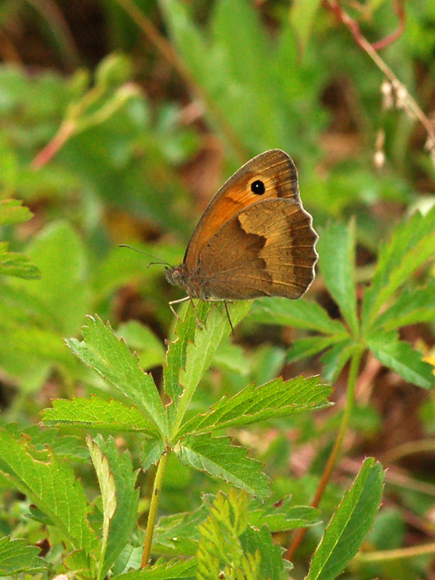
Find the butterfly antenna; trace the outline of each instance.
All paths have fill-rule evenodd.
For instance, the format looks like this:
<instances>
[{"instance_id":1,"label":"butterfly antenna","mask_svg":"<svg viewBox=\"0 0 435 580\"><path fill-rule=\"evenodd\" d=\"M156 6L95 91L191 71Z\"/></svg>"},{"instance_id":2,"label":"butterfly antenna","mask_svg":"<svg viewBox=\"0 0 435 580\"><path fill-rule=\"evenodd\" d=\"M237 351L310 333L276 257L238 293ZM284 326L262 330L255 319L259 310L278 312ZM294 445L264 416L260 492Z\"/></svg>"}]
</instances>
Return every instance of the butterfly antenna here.
<instances>
[{"instance_id":1,"label":"butterfly antenna","mask_svg":"<svg viewBox=\"0 0 435 580\"><path fill-rule=\"evenodd\" d=\"M119 247L129 248L130 249L136 251L154 259L157 261L151 262L147 265L147 268L152 265L166 265L170 267L170 268L174 267L170 263L160 258L158 258L142 250L126 244L119 244Z\"/></svg>"}]
</instances>

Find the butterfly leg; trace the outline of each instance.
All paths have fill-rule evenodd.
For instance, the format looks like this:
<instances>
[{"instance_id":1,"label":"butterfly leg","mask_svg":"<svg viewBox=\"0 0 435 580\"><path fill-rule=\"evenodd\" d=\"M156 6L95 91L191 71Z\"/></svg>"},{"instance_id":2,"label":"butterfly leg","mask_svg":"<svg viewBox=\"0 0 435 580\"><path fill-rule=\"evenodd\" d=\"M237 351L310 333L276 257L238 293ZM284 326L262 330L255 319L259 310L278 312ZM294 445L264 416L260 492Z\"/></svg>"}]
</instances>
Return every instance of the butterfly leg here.
<instances>
[{"instance_id":1,"label":"butterfly leg","mask_svg":"<svg viewBox=\"0 0 435 580\"><path fill-rule=\"evenodd\" d=\"M169 306L175 317L176 317L178 321L180 318L177 313L173 307L173 304L176 304L184 302L190 299L190 296L186 296L181 299L175 300L169 302Z\"/></svg>"},{"instance_id":2,"label":"butterfly leg","mask_svg":"<svg viewBox=\"0 0 435 580\"><path fill-rule=\"evenodd\" d=\"M228 305L226 300L224 300L224 304L226 313L231 329L233 335L235 334L234 329L230 316L228 308Z\"/></svg>"},{"instance_id":3,"label":"butterfly leg","mask_svg":"<svg viewBox=\"0 0 435 580\"><path fill-rule=\"evenodd\" d=\"M197 324L197 325L201 330L204 328L202 323L197 314L197 312L195 304L191 296L187 296L183 298L169 302L169 306L171 310L177 319L178 320L180 320L180 318L175 310L172 305L184 302L188 300L190 300L194 311Z\"/></svg>"}]
</instances>

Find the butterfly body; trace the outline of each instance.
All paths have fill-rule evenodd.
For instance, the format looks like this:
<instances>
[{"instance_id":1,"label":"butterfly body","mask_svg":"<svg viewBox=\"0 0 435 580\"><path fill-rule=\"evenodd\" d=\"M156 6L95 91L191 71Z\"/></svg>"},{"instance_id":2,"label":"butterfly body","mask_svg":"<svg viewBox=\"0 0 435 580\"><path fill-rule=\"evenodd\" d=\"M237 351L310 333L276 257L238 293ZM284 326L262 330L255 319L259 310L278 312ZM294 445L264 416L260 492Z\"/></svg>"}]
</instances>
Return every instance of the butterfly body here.
<instances>
[{"instance_id":1,"label":"butterfly body","mask_svg":"<svg viewBox=\"0 0 435 580\"><path fill-rule=\"evenodd\" d=\"M280 296L295 299L305 293L314 278L314 267L318 257L315 248L317 235L312 226L312 217L303 209L299 194L296 169L290 157L282 150L270 150L252 159L234 174L222 187L208 205L194 232L181 265L167 270L166 275L169 282L183 287L189 296L207 301L252 299L264 296Z\"/></svg>"}]
</instances>

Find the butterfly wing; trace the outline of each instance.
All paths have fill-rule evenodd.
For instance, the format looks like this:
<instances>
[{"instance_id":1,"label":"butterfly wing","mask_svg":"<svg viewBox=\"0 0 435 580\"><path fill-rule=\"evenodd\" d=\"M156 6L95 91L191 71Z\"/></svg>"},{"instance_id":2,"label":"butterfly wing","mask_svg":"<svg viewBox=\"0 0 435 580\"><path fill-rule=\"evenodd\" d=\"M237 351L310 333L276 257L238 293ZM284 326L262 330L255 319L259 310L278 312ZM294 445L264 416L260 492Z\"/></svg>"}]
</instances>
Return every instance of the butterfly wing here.
<instances>
[{"instance_id":1,"label":"butterfly wing","mask_svg":"<svg viewBox=\"0 0 435 580\"><path fill-rule=\"evenodd\" d=\"M314 278L314 267L318 257L315 248L317 233L312 229L312 217L295 200L278 198L263 200L244 209L227 221L209 241L203 249L199 258L199 267L202 279L207 281L207 292L211 298L225 300L249 299L265 296L281 296L293 299L299 298L307 290Z\"/></svg>"},{"instance_id":2,"label":"butterfly wing","mask_svg":"<svg viewBox=\"0 0 435 580\"><path fill-rule=\"evenodd\" d=\"M297 170L290 156L281 150L275 149L261 154L252 159L239 169L222 187L217 193L207 207L193 234L186 251L184 262L188 271L193 271L197 268L202 251L217 232L239 212L258 202L270 199L284 199L293 200L296 204L301 205L297 179ZM254 193L251 186L255 181L263 184L265 190L261 193Z\"/></svg>"}]
</instances>

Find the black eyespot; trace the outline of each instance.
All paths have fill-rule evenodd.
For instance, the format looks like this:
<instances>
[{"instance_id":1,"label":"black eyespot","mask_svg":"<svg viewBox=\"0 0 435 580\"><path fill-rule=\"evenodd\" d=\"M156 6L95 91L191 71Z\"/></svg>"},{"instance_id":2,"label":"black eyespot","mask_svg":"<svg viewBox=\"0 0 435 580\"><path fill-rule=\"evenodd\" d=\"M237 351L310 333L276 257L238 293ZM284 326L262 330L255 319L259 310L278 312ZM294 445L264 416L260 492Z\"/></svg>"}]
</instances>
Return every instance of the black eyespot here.
<instances>
[{"instance_id":1,"label":"black eyespot","mask_svg":"<svg viewBox=\"0 0 435 580\"><path fill-rule=\"evenodd\" d=\"M254 194L259 195L261 195L265 193L265 187L264 183L261 180L257 180L251 183L251 190Z\"/></svg>"}]
</instances>

